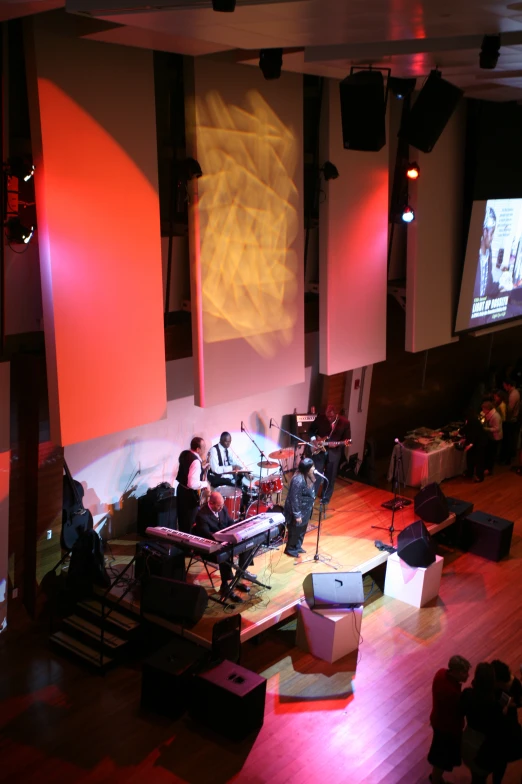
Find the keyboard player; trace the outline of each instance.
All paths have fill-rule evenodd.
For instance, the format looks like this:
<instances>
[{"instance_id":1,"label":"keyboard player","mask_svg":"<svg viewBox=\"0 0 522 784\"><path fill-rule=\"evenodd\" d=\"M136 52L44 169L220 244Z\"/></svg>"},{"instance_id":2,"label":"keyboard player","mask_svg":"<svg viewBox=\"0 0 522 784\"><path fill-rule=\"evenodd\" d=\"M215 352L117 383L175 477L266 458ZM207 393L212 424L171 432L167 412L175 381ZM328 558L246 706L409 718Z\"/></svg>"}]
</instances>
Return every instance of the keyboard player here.
<instances>
[{"instance_id":1,"label":"keyboard player","mask_svg":"<svg viewBox=\"0 0 522 784\"><path fill-rule=\"evenodd\" d=\"M192 533L206 539L214 539L214 533L235 524L224 505L224 499L220 493L213 491L210 495L207 502L198 511ZM233 577L233 573L231 565L227 563L219 564L221 579L220 593L225 596L229 590L229 583ZM250 552L245 552L238 556L239 567L246 570L250 557ZM239 603L243 601L239 594L233 593L226 598L231 602ZM251 587L239 582L236 587L240 591L248 593Z\"/></svg>"}]
</instances>

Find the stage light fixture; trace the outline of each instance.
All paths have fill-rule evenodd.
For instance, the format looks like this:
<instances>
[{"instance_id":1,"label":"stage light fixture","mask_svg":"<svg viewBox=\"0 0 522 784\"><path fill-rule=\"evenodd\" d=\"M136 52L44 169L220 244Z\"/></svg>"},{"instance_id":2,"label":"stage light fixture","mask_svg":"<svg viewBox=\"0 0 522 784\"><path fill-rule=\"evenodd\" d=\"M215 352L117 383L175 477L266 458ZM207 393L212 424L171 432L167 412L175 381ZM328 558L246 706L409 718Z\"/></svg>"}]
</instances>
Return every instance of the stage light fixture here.
<instances>
[{"instance_id":1,"label":"stage light fixture","mask_svg":"<svg viewBox=\"0 0 522 784\"><path fill-rule=\"evenodd\" d=\"M485 35L482 42L481 50L479 54L479 64L481 69L495 69L497 65L499 57L501 44L500 35Z\"/></svg>"},{"instance_id":2,"label":"stage light fixture","mask_svg":"<svg viewBox=\"0 0 522 784\"><path fill-rule=\"evenodd\" d=\"M236 0L212 0L212 7L214 11L218 12L222 12L229 13L234 11L236 6Z\"/></svg>"},{"instance_id":3,"label":"stage light fixture","mask_svg":"<svg viewBox=\"0 0 522 784\"><path fill-rule=\"evenodd\" d=\"M282 48L274 48L272 49L260 49L259 66L265 79L268 80L280 79L283 60L283 52Z\"/></svg>"},{"instance_id":4,"label":"stage light fixture","mask_svg":"<svg viewBox=\"0 0 522 784\"><path fill-rule=\"evenodd\" d=\"M411 180L417 180L420 175L420 169L417 163L413 162L414 163L408 163L406 171L406 177Z\"/></svg>"},{"instance_id":5,"label":"stage light fixture","mask_svg":"<svg viewBox=\"0 0 522 784\"><path fill-rule=\"evenodd\" d=\"M340 176L337 168L334 164L329 161L326 161L321 169L324 177L325 181L328 181L332 179L336 179Z\"/></svg>"},{"instance_id":6,"label":"stage light fixture","mask_svg":"<svg viewBox=\"0 0 522 784\"><path fill-rule=\"evenodd\" d=\"M414 92L416 85L416 78L402 78L390 76L387 83L388 89L395 95L397 99L401 100L410 95Z\"/></svg>"},{"instance_id":7,"label":"stage light fixture","mask_svg":"<svg viewBox=\"0 0 522 784\"><path fill-rule=\"evenodd\" d=\"M408 205L403 207L401 215L401 220L405 223L409 224L415 220L415 214L413 209Z\"/></svg>"},{"instance_id":8,"label":"stage light fixture","mask_svg":"<svg viewBox=\"0 0 522 784\"><path fill-rule=\"evenodd\" d=\"M6 165L6 169L8 174L21 180L28 182L33 177L35 169L34 165L30 162L18 156L9 158Z\"/></svg>"},{"instance_id":9,"label":"stage light fixture","mask_svg":"<svg viewBox=\"0 0 522 784\"><path fill-rule=\"evenodd\" d=\"M203 174L201 167L198 161L191 157L187 157L184 161L180 162L179 167L180 179L188 180L194 178L200 178Z\"/></svg>"},{"instance_id":10,"label":"stage light fixture","mask_svg":"<svg viewBox=\"0 0 522 784\"><path fill-rule=\"evenodd\" d=\"M7 241L10 244L29 244L34 232L34 227L29 228L21 224L20 218L14 217L8 220L5 225Z\"/></svg>"}]
</instances>

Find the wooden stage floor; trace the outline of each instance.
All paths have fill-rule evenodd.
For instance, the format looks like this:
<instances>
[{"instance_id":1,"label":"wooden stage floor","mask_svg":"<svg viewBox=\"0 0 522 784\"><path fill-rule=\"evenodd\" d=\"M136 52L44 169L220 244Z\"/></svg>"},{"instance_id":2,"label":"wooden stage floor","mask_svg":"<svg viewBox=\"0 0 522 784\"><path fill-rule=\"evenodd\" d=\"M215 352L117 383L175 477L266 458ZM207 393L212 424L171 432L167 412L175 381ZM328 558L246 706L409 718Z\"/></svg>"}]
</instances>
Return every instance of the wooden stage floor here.
<instances>
[{"instance_id":1,"label":"wooden stage floor","mask_svg":"<svg viewBox=\"0 0 522 784\"><path fill-rule=\"evenodd\" d=\"M210 647L214 623L238 610L242 617L242 641L248 640L296 613L296 607L303 595L302 586L304 579L309 572L360 571L364 575L387 561L388 553L375 548L376 539L390 544L389 532L372 529L373 525L386 527L390 525L392 512L381 507L381 503L394 497L390 492L356 482L351 484L339 479L326 516L322 521L319 553L328 562L314 561L317 531L310 531L305 538L304 547L307 553L297 560L284 554L282 545L278 550L270 550L257 557L251 571L257 574L258 580L271 588L265 589L252 585L250 594L242 594L244 602L227 609L211 600L201 620L191 628L185 628L155 616L147 616L153 621L185 636L206 647ZM190 569L188 581L205 587L212 596L212 587L202 563L195 563ZM129 561L129 545L133 548L135 540L119 540L110 544L118 565ZM395 513L394 526L402 529L416 519L412 504ZM127 609L139 611L139 587L133 592L129 593L123 604ZM218 588L220 581L217 571L213 581ZM116 596L123 590L118 585L113 591ZM316 508L312 522L317 522L318 512Z\"/></svg>"}]
</instances>

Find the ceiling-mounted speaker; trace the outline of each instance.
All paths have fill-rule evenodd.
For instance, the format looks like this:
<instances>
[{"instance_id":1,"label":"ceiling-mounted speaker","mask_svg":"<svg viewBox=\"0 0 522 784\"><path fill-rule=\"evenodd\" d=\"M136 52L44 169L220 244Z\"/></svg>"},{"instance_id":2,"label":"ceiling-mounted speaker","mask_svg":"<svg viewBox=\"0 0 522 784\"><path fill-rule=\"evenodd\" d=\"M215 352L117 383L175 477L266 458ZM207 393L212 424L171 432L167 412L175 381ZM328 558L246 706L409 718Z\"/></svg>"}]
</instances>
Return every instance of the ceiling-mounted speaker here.
<instances>
[{"instance_id":1,"label":"ceiling-mounted speaker","mask_svg":"<svg viewBox=\"0 0 522 784\"><path fill-rule=\"evenodd\" d=\"M441 77L440 71L432 70L420 92L411 110L404 120L403 124L399 132L399 137L405 139L409 144L426 153L431 152L454 111L463 94L462 90Z\"/></svg>"},{"instance_id":2,"label":"ceiling-mounted speaker","mask_svg":"<svg viewBox=\"0 0 522 784\"><path fill-rule=\"evenodd\" d=\"M342 125L343 144L345 149L364 151L380 151L386 142L385 119L386 106L385 101L384 79L381 72L377 70L362 70L354 73L344 79L340 84L341 117Z\"/></svg>"}]
</instances>

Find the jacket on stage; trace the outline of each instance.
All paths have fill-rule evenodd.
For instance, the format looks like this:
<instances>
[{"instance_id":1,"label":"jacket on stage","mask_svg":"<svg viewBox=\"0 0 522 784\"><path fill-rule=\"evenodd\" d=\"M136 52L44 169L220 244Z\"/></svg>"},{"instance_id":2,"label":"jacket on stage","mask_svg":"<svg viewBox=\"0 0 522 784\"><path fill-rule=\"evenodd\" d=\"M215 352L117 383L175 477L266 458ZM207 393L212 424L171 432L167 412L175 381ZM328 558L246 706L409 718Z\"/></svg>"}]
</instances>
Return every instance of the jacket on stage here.
<instances>
[{"instance_id":1,"label":"jacket on stage","mask_svg":"<svg viewBox=\"0 0 522 784\"><path fill-rule=\"evenodd\" d=\"M292 479L284 507L284 513L287 525L293 524L296 518L301 518L303 525L307 524L311 516L315 498L315 488L308 485L305 477L301 474L296 474Z\"/></svg>"},{"instance_id":2,"label":"jacket on stage","mask_svg":"<svg viewBox=\"0 0 522 784\"><path fill-rule=\"evenodd\" d=\"M196 535L206 539L214 539L214 533L235 524L225 507L219 511L218 515L214 514L207 504L204 504L199 510L196 516L193 533Z\"/></svg>"}]
</instances>

